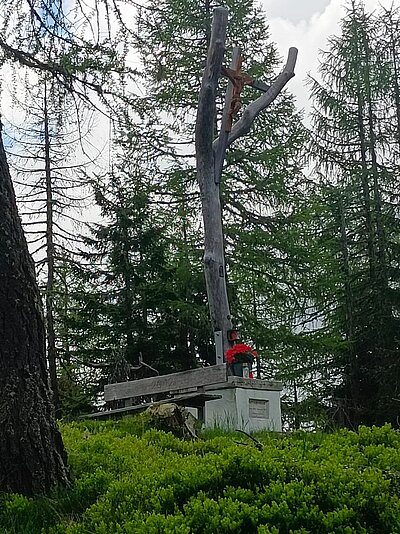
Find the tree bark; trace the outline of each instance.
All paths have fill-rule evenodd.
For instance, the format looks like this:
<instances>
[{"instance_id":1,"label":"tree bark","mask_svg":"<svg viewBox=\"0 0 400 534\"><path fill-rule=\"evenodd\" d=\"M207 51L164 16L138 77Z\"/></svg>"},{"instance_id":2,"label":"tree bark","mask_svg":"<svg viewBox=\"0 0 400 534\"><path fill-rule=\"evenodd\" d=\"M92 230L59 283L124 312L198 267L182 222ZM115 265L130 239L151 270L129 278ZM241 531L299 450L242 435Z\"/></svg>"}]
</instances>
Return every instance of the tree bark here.
<instances>
[{"instance_id":1,"label":"tree bark","mask_svg":"<svg viewBox=\"0 0 400 534\"><path fill-rule=\"evenodd\" d=\"M66 465L66 454L60 434L56 427L50 389L48 383L45 349L45 333L39 293L36 282L33 262L29 254L25 238L17 211L16 201L3 145L0 138L0 429L0 491L21 493L27 495L43 493L59 483L68 483L68 473Z\"/></svg>"}]
</instances>

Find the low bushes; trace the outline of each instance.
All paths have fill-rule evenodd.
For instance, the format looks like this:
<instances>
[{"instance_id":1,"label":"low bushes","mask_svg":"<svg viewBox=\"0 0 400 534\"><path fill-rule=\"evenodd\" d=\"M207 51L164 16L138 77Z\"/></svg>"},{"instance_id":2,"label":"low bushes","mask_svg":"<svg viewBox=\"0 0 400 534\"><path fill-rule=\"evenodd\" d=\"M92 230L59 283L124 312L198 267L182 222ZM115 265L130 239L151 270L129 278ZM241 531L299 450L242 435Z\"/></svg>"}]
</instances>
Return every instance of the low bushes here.
<instances>
[{"instance_id":1,"label":"low bushes","mask_svg":"<svg viewBox=\"0 0 400 534\"><path fill-rule=\"evenodd\" d=\"M5 534L112 534L271 533L400 533L400 433L387 426L380 428L360 428L358 432L341 431L328 435L298 433L283 437L267 433L257 437L265 446L260 452L252 444L240 445L241 437L214 433L202 441L188 442L154 430L146 430L139 416L115 422L69 424L62 429L75 479L71 488L48 498L29 499L19 496L2 496L0 503L0 531Z\"/></svg>"}]
</instances>

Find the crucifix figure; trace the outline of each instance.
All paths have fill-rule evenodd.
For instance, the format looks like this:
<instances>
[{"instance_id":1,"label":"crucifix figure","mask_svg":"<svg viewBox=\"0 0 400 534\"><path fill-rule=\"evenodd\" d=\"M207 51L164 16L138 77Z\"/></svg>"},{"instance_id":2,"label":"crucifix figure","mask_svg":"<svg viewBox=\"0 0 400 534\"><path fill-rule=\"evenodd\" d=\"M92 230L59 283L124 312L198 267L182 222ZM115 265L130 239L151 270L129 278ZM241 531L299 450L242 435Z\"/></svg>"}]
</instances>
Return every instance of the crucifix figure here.
<instances>
[{"instance_id":1,"label":"crucifix figure","mask_svg":"<svg viewBox=\"0 0 400 534\"><path fill-rule=\"evenodd\" d=\"M233 87L230 99L230 107L228 117L224 124L221 125L221 129L227 132L231 131L233 120L241 108L241 93L245 85L249 85L252 83L252 79L241 72L242 61L243 59L240 53L240 49L235 48L233 56L237 56L237 59L235 69L222 67L222 72L230 81Z\"/></svg>"},{"instance_id":2,"label":"crucifix figure","mask_svg":"<svg viewBox=\"0 0 400 534\"><path fill-rule=\"evenodd\" d=\"M293 76L297 57L297 48L290 48L287 64L284 69L270 86L252 79L241 71L242 61L240 48L234 47L230 68L223 67L225 48L225 41L228 13L225 8L219 7L214 10L211 38L199 96L195 136L197 176L201 193L205 248L204 255L204 267L208 300L216 350L216 363L223 363L226 350L233 344L229 334L232 330L232 321L227 294L223 231L220 197L220 179L227 148L237 139L247 134L258 114L270 105ZM221 73L229 78L219 136L214 140L217 86ZM246 84L263 91L262 95L245 107L239 120L234 121L241 107L241 91Z\"/></svg>"},{"instance_id":3,"label":"crucifix figure","mask_svg":"<svg viewBox=\"0 0 400 534\"><path fill-rule=\"evenodd\" d=\"M233 120L241 108L241 93L246 84L266 93L270 86L260 81L256 80L242 72L241 70L243 58L239 47L235 47L233 50L232 61L234 64L234 69L222 66L222 74L228 77L233 86L233 90L230 99L228 97L227 101L230 105L230 109L228 119L222 126L224 131L231 132Z\"/></svg>"}]
</instances>

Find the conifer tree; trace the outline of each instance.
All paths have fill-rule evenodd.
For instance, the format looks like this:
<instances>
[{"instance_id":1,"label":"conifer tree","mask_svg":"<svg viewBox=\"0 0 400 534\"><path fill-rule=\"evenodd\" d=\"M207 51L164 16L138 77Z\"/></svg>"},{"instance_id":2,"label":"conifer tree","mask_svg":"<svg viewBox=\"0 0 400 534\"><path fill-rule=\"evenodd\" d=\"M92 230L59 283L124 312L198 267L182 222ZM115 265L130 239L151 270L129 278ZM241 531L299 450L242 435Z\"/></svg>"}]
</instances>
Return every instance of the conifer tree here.
<instances>
[{"instance_id":1,"label":"conifer tree","mask_svg":"<svg viewBox=\"0 0 400 534\"><path fill-rule=\"evenodd\" d=\"M331 192L327 199L331 208L330 223L324 223L331 240L335 241L341 272L339 288L324 319L336 329L347 342L346 356L337 363L343 370L342 386L336 390L336 396L344 404L348 420L355 425L362 423L372 424L395 419L396 408L394 402L396 387L393 378L398 376L399 368L396 363L399 347L395 332L398 327L396 296L398 262L393 253L393 244L399 238L399 224L394 215L393 196L398 188L393 170L398 161L388 155L387 147L393 145L395 129L386 128L388 116L396 117L396 109L393 103L389 114L387 93L392 91L393 78L388 75L394 67L389 55L383 53L383 30L380 16L366 14L361 3L352 2L342 23L342 36L330 39L330 49L325 55L321 67L322 83L313 82L312 89L316 111L314 115L315 145L319 168L330 185Z\"/></svg>"},{"instance_id":2,"label":"conifer tree","mask_svg":"<svg viewBox=\"0 0 400 534\"><path fill-rule=\"evenodd\" d=\"M87 158L80 148L84 146L83 129L88 127L84 118L86 114L84 109L80 110L80 117L74 121L75 111L70 95L66 94L64 89L46 74L38 77L38 85L26 87L26 104L18 103L26 118L24 126L8 128L13 132L12 168L15 172L18 198L23 209L21 213L38 272L44 297L47 340L47 356L52 388L57 415L61 415L57 379L60 358L57 353L56 320L54 307L55 287L60 260L67 253L72 260L73 252L82 241L76 234L79 223L78 210L84 207L85 196L90 194L82 178Z\"/></svg>"},{"instance_id":3,"label":"conifer tree","mask_svg":"<svg viewBox=\"0 0 400 534\"><path fill-rule=\"evenodd\" d=\"M83 265L71 289L68 313L64 323L68 328L68 335L75 348L71 354L72 361L92 369L99 369L103 380L117 381L140 376L143 371L164 373L196 367L198 358L207 360L209 347L203 333L205 321L203 317L205 293L203 277L195 277L188 268L188 264L194 256L189 244L190 238L189 231L182 229L187 241L182 242L174 237L175 230L187 224L185 209L181 204L175 221L159 209L171 200L159 193L160 169L154 165L155 158L147 153L148 147L138 138L127 140L122 135L123 152L117 146L112 172L95 185L96 200L101 210L104 221L93 226L90 237L86 239L87 250L82 253Z\"/></svg>"}]
</instances>

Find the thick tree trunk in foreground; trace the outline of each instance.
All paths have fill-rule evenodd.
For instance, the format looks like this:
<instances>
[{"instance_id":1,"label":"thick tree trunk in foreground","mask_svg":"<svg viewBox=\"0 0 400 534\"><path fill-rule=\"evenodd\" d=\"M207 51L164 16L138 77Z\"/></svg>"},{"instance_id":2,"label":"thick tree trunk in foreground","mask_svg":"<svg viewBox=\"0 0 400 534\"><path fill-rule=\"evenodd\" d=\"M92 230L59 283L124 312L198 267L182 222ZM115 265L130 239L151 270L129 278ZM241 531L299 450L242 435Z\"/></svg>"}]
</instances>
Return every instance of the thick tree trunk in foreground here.
<instances>
[{"instance_id":1,"label":"thick tree trunk in foreground","mask_svg":"<svg viewBox=\"0 0 400 534\"><path fill-rule=\"evenodd\" d=\"M29 254L18 213L12 184L3 145L0 137L0 491L21 493L27 495L43 493L59 483L67 483L66 455L60 435L56 427L47 374L45 354L45 334L39 294L32 260Z\"/></svg>"}]
</instances>

